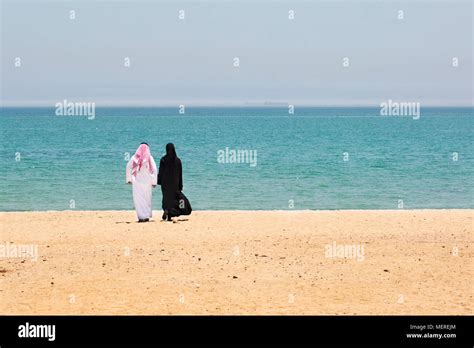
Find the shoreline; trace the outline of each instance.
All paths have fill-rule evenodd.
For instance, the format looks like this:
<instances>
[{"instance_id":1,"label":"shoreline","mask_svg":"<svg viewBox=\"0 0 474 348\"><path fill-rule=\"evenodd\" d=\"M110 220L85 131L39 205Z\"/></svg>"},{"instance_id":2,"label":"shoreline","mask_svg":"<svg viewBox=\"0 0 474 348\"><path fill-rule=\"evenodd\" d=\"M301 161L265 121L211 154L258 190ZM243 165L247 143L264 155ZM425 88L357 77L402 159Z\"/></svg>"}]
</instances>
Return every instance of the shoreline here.
<instances>
[{"instance_id":1,"label":"shoreline","mask_svg":"<svg viewBox=\"0 0 474 348\"><path fill-rule=\"evenodd\" d=\"M137 223L134 211L98 211L0 212L0 313L12 315L76 315L80 314L101 315L186 315L440 315L444 314L469 315L474 312L474 291L470 283L474 276L473 209L427 209L419 210L400 209L396 210L358 210L193 211L192 215L178 218L178 224L160 222L161 211L154 211L154 219L148 223ZM36 261L26 253L19 255L20 246L36 248Z\"/></svg>"},{"instance_id":2,"label":"shoreline","mask_svg":"<svg viewBox=\"0 0 474 348\"><path fill-rule=\"evenodd\" d=\"M193 213L198 212L207 212L226 213L239 212L243 213L248 212L280 212L284 213L299 212L391 212L414 211L473 211L474 215L474 207L472 208L415 208L407 209L409 208L397 209L293 209L255 210L230 209L222 210L193 210ZM114 209L94 210L69 209L67 210L22 210L0 211L0 214L5 213L42 213L85 212L118 212L116 213L125 212L134 212L136 211L131 209L121 210ZM153 213L154 215L164 211L153 209Z\"/></svg>"}]
</instances>

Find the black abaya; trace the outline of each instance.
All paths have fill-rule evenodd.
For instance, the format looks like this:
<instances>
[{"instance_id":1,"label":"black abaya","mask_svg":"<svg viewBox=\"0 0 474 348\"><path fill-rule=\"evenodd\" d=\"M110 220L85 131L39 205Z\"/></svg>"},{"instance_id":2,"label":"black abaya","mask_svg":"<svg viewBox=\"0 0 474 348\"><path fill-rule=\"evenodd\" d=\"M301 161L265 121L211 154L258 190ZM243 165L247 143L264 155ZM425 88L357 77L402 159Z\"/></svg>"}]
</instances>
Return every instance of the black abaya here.
<instances>
[{"instance_id":1,"label":"black abaya","mask_svg":"<svg viewBox=\"0 0 474 348\"><path fill-rule=\"evenodd\" d=\"M175 156L170 156L166 155L160 160L160 164L158 176L158 183L161 187L163 196L162 205L163 210L167 211L170 216L179 216L177 209L179 207L178 196L179 192L183 190L182 169L181 160Z\"/></svg>"}]
</instances>

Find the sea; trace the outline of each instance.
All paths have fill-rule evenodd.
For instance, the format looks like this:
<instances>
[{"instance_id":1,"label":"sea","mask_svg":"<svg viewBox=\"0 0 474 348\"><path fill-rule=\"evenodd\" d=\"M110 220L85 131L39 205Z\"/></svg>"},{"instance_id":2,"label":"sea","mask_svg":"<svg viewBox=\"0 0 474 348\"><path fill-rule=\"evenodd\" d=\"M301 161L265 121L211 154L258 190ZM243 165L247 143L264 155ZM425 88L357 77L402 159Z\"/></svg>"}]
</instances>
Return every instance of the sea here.
<instances>
[{"instance_id":1,"label":"sea","mask_svg":"<svg viewBox=\"0 0 474 348\"><path fill-rule=\"evenodd\" d=\"M183 164L184 192L195 210L307 210L380 209L425 209L474 208L474 116L472 107L421 108L419 117L381 115L380 107L297 107L291 114L287 106L189 107L180 109L175 107L97 107L93 117L81 115L57 115L55 107L4 107L0 109L0 211L95 210L133 210L132 189L125 181L126 164L141 142L147 142L157 163L164 152L167 143L174 143ZM161 209L161 191L158 186L153 192L153 209Z\"/></svg>"}]
</instances>

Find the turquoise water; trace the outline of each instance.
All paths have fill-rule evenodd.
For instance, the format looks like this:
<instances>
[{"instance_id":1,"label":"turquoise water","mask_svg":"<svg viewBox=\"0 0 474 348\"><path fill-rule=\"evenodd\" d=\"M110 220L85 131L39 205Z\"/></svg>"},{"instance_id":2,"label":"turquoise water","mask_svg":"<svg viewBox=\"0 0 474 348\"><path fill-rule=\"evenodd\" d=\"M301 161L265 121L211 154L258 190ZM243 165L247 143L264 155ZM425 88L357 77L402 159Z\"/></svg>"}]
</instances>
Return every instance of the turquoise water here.
<instances>
[{"instance_id":1,"label":"turquoise water","mask_svg":"<svg viewBox=\"0 0 474 348\"><path fill-rule=\"evenodd\" d=\"M187 107L185 115L179 115L176 108L98 108L94 119L90 120L85 116L55 116L55 108L1 108L0 166L3 174L0 183L0 210L68 210L73 200L76 209L133 209L130 186L125 184L126 151L132 155L141 141L149 142L154 158L159 160L167 142L173 142L183 162L184 190L196 210L218 209L398 209L401 198L404 208L474 208L474 160L472 140L474 121L472 108L422 108L420 120L397 116L379 116L379 108L297 108L294 115L289 115L285 107L207 108ZM228 149L257 150L257 165L217 163L217 151ZM154 190L154 209L161 209L161 191ZM458 153L458 160L453 162L453 153ZM21 156L18 162L14 156L17 152ZM348 153L348 161L344 161L344 152Z\"/></svg>"}]
</instances>

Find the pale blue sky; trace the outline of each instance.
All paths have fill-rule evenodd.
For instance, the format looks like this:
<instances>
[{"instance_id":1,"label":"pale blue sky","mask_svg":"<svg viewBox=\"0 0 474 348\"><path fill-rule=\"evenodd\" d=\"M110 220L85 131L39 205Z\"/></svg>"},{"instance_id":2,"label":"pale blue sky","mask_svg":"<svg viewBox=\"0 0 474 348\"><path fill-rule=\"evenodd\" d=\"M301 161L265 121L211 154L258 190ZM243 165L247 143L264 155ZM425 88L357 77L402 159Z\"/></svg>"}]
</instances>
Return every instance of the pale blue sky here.
<instances>
[{"instance_id":1,"label":"pale blue sky","mask_svg":"<svg viewBox=\"0 0 474 348\"><path fill-rule=\"evenodd\" d=\"M472 105L473 8L471 0L421 1L179 1L43 1L1 0L1 49L2 87L1 100L4 105L52 105L61 100L94 102L98 105L226 105L257 104L267 101L300 105L377 105L386 100L415 101L425 105ZM186 11L185 21L177 19L180 8ZM131 67L123 67L124 57L131 57ZM233 67L233 57L240 57L240 68ZM342 57L349 57L349 68L342 67ZM459 67L452 68L452 57L459 57ZM76 20L69 20L69 10L76 10ZM21 57L22 67L14 67L15 57ZM288 20L289 9L295 10L295 20ZM404 10L404 20L397 19L398 10Z\"/></svg>"}]
</instances>

